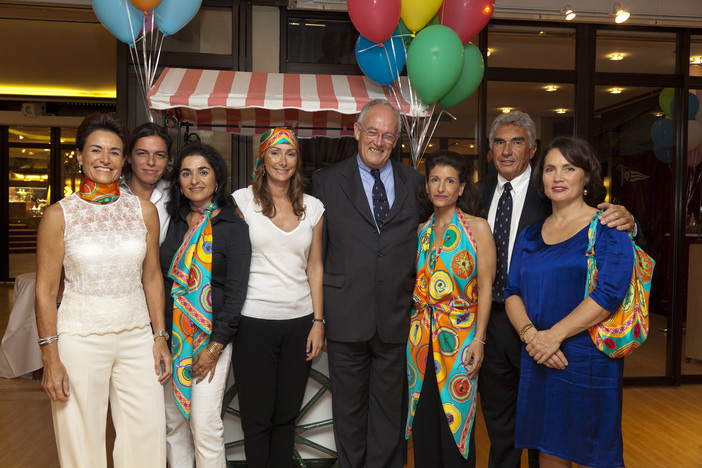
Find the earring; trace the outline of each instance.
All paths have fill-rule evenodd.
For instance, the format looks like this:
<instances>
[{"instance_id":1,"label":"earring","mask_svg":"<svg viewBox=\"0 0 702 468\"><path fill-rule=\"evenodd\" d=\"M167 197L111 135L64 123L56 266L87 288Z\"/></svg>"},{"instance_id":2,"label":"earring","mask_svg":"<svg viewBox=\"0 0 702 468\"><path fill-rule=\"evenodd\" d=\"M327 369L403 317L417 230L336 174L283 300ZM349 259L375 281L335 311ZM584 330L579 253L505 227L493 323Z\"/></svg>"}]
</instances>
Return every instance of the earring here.
<instances>
[{"instance_id":1,"label":"earring","mask_svg":"<svg viewBox=\"0 0 702 468\"><path fill-rule=\"evenodd\" d=\"M262 169L262 176L265 176L266 175L266 171L264 166Z\"/></svg>"},{"instance_id":2,"label":"earring","mask_svg":"<svg viewBox=\"0 0 702 468\"><path fill-rule=\"evenodd\" d=\"M586 196L588 195L588 191L586 187L583 191L583 195Z\"/></svg>"},{"instance_id":3,"label":"earring","mask_svg":"<svg viewBox=\"0 0 702 468\"><path fill-rule=\"evenodd\" d=\"M218 190L218 185L216 185L215 192L219 191Z\"/></svg>"},{"instance_id":4,"label":"earring","mask_svg":"<svg viewBox=\"0 0 702 468\"><path fill-rule=\"evenodd\" d=\"M82 169L82 164L79 164L78 170L80 174L81 173L83 172Z\"/></svg>"}]
</instances>

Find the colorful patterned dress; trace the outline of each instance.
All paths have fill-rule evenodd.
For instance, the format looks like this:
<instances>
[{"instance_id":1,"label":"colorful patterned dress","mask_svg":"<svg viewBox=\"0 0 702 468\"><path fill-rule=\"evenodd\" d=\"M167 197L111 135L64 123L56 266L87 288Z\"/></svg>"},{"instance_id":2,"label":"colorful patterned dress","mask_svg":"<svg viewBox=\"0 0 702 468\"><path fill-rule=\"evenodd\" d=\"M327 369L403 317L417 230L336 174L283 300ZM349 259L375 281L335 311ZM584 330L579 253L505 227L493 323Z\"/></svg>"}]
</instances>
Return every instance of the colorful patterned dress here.
<instances>
[{"instance_id":1,"label":"colorful patterned dress","mask_svg":"<svg viewBox=\"0 0 702 468\"><path fill-rule=\"evenodd\" d=\"M410 399L406 438L412 434L412 424L422 388L424 374L428 359L428 350L433 348L433 359L440 396L449 426L460 453L467 458L471 430L476 407L477 376L470 380L467 375L470 364L466 358L469 346L475 335L478 293L478 285L475 240L460 210L456 210L450 225L446 229L441 245L438 250L434 247L433 216L419 235L417 258L417 271L407 355L409 394Z\"/></svg>"}]
</instances>

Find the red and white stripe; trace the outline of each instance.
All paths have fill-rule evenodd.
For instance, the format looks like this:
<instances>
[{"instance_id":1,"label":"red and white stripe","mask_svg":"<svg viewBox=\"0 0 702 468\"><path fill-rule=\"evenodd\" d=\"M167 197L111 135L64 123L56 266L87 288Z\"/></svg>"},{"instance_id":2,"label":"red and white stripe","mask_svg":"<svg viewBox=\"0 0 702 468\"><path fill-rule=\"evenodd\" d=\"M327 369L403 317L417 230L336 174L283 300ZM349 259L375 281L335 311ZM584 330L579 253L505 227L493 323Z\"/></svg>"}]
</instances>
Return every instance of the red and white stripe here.
<instances>
[{"instance_id":1,"label":"red and white stripe","mask_svg":"<svg viewBox=\"0 0 702 468\"><path fill-rule=\"evenodd\" d=\"M261 133L272 126L286 126L297 130L298 136L326 136L330 137L353 135L353 124L356 115L368 101L377 98L385 98L397 105L395 96L388 87L379 85L364 76L288 74L171 68L166 68L147 95L149 107L160 116L165 112L175 112L181 122L186 121L203 130L210 129L252 135ZM420 101L413 109L408 101L401 97L402 112L411 115L426 115L425 107ZM408 95L409 85L403 80L404 96Z\"/></svg>"}]
</instances>

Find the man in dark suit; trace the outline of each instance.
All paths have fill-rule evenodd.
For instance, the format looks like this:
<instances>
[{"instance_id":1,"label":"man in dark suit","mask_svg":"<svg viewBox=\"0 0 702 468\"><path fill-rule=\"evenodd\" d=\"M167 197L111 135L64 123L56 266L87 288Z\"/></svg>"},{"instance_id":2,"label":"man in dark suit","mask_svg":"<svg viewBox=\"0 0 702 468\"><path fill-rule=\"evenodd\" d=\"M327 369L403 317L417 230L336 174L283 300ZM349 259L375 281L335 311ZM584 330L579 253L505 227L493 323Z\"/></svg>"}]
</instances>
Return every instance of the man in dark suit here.
<instances>
[{"instance_id":1,"label":"man in dark suit","mask_svg":"<svg viewBox=\"0 0 702 468\"><path fill-rule=\"evenodd\" d=\"M504 305L504 283L499 290L493 289L493 302L487 330L484 360L479 375L479 384L481 405L491 443L489 458L489 468L520 467L522 450L514 447L517 398L522 342L507 317ZM540 198L531 182L532 173L530 163L536 152L535 125L527 113L514 111L500 116L493 122L489 137L493 162L497 171L490 174L483 181L484 204L490 225L494 232L499 202L507 186L511 201L510 226L508 238L507 262L504 273L508 272L509 262L517 236L528 225L543 220L551 214L551 202ZM634 229L634 219L623 206L602 203L597 207L608 210L600 217L603 224L623 230ZM538 466L538 450L529 450L529 467Z\"/></svg>"},{"instance_id":2,"label":"man in dark suit","mask_svg":"<svg viewBox=\"0 0 702 468\"><path fill-rule=\"evenodd\" d=\"M363 108L353 129L358 143L358 155L312 174L311 192L325 204L324 281L324 302L335 436L340 467L403 467L404 406L402 402L406 383L406 347L415 274L415 263L420 209L416 194L423 177L413 168L389 159L400 135L400 115L388 100L373 100Z\"/></svg>"}]
</instances>

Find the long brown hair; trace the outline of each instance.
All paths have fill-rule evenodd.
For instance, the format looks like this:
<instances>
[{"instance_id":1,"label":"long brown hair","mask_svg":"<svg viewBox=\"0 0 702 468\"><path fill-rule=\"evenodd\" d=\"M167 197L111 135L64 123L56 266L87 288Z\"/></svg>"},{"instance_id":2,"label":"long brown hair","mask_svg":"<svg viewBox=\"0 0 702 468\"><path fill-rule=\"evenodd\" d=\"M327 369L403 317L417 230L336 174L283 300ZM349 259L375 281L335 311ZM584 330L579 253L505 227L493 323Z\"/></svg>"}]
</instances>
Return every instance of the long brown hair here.
<instances>
[{"instance_id":1,"label":"long brown hair","mask_svg":"<svg viewBox=\"0 0 702 468\"><path fill-rule=\"evenodd\" d=\"M276 211L270 192L266 183L267 175L265 172L265 153L271 149L267 148L260 156L261 160L257 167L253 171L254 178L252 182L252 188L254 197L254 201L262 207L262 214L270 218L275 217ZM292 204L293 210L298 219L302 217L305 211L303 202L304 184L302 174L302 164L301 155L298 151L298 153L295 171L289 181L288 192L288 197Z\"/></svg>"}]
</instances>

